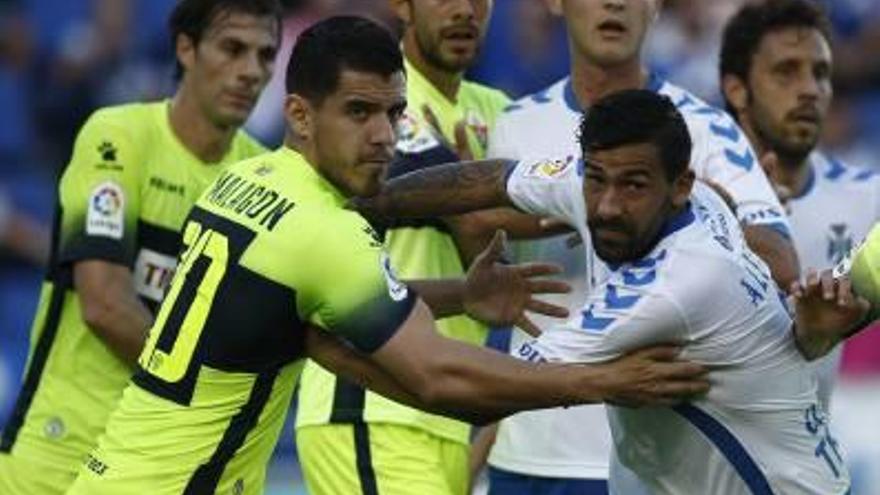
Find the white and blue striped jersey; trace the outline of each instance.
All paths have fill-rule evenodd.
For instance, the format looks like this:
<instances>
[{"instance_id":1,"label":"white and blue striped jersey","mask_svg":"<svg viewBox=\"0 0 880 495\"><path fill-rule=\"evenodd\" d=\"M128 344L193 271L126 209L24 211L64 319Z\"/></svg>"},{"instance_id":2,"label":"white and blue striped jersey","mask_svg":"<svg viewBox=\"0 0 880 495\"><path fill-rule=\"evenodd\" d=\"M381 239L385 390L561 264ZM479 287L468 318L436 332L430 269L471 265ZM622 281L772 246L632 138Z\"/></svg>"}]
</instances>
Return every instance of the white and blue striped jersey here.
<instances>
[{"instance_id":1,"label":"white and blue striped jersey","mask_svg":"<svg viewBox=\"0 0 880 495\"><path fill-rule=\"evenodd\" d=\"M804 190L788 201L789 215L793 240L798 253L802 272L812 268L819 270L832 267L839 263L855 244L866 237L871 228L880 218L880 176L875 169L850 167L833 158L815 151L808 159L810 175ZM820 403L828 410L843 347L839 346L830 353L816 362L819 379L819 391Z\"/></svg>"},{"instance_id":2,"label":"white and blue striped jersey","mask_svg":"<svg viewBox=\"0 0 880 495\"><path fill-rule=\"evenodd\" d=\"M603 405L595 405L520 413L501 422L496 442L490 454L489 464L507 471L545 477L607 479L611 441ZM712 180L726 189L736 202L740 221L750 224L763 224L789 232L785 214L744 134L729 116L682 89L653 76L647 87L671 98L685 117L693 142L691 167L699 178ZM570 80L565 78L543 91L515 101L498 120L490 138L489 156L536 162L550 158L564 160L581 158L577 135L581 114ZM566 246L564 237L520 243L516 246L518 259L538 259L558 263L564 267L566 280L575 288L570 294L547 299L570 308L578 308L591 287L605 276L603 265L587 254L592 252L588 234L582 229L583 246L573 250ZM511 349L515 349L529 336L516 330L512 336ZM536 317L536 323L543 328L552 328L553 319Z\"/></svg>"},{"instance_id":3,"label":"white and blue striped jersey","mask_svg":"<svg viewBox=\"0 0 880 495\"><path fill-rule=\"evenodd\" d=\"M617 459L637 475L645 493L664 495L714 494L721 495L794 494L846 494L850 484L841 449L830 433L827 417L818 406L815 374L794 343L791 320L783 295L774 284L767 265L748 248L736 217L719 196L707 186L697 182L688 205L663 225L658 242L644 258L609 268L609 276L589 293L581 310L566 323L518 347L517 356L532 361L594 363L607 361L648 345L675 342L683 344L682 358L707 365L713 386L706 397L672 408L607 408ZM507 189L515 204L528 212L562 218L577 228L585 218L574 204L583 203L578 168L573 166L555 176L530 177L522 171L513 171ZM612 469L611 489L619 484Z\"/></svg>"}]
</instances>

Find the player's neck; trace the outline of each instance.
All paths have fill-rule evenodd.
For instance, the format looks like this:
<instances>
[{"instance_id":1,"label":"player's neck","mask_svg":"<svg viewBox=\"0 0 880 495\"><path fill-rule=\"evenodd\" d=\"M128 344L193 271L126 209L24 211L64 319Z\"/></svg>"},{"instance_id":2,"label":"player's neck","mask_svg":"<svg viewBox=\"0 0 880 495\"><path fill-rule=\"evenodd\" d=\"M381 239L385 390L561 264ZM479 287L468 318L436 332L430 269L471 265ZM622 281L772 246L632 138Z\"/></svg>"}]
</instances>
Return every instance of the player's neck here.
<instances>
[{"instance_id":1,"label":"player's neck","mask_svg":"<svg viewBox=\"0 0 880 495\"><path fill-rule=\"evenodd\" d=\"M773 183L783 186L795 196L801 195L810 180L810 167L809 154L805 157L796 157L777 152L769 147L756 131L748 118L742 117L737 119L757 155L762 158L769 152L776 152L777 163L773 170L767 170L768 179Z\"/></svg>"},{"instance_id":2,"label":"player's neck","mask_svg":"<svg viewBox=\"0 0 880 495\"><path fill-rule=\"evenodd\" d=\"M784 186L796 196L800 196L809 183L811 172L810 162L808 157L802 159L798 158L786 157L778 154L778 165L774 172L772 180L780 185Z\"/></svg>"},{"instance_id":3,"label":"player's neck","mask_svg":"<svg viewBox=\"0 0 880 495\"><path fill-rule=\"evenodd\" d=\"M414 35L408 34L403 37L403 52L406 59L410 64L442 94L451 102L456 102L459 90L464 76L463 72L451 72L438 67L427 60L414 39Z\"/></svg>"},{"instance_id":4,"label":"player's neck","mask_svg":"<svg viewBox=\"0 0 880 495\"><path fill-rule=\"evenodd\" d=\"M572 86L576 97L582 108L587 108L603 97L615 92L628 89L636 89L645 87L649 78L648 73L642 67L638 59L613 67L603 67L582 58L573 57L571 63L571 76Z\"/></svg>"},{"instance_id":5,"label":"player's neck","mask_svg":"<svg viewBox=\"0 0 880 495\"><path fill-rule=\"evenodd\" d=\"M185 90L181 88L171 101L169 116L170 125L175 135L180 141L192 154L205 163L217 163L225 156L229 149L237 128L231 126L227 128L219 127L208 119L197 105L195 98L189 97L185 94Z\"/></svg>"}]
</instances>

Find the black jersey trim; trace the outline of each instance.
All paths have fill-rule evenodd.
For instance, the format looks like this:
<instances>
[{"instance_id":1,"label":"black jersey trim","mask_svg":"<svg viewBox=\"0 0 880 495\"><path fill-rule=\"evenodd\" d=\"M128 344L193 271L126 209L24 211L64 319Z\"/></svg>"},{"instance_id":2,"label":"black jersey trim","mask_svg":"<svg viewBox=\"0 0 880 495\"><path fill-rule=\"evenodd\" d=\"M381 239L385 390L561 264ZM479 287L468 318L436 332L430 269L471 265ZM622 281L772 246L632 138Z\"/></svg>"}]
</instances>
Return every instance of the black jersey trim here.
<instances>
[{"instance_id":1,"label":"black jersey trim","mask_svg":"<svg viewBox=\"0 0 880 495\"><path fill-rule=\"evenodd\" d=\"M330 423L339 424L362 423L365 404L366 392L365 388L337 375L335 378L335 383L333 401L331 410Z\"/></svg>"},{"instance_id":2,"label":"black jersey trim","mask_svg":"<svg viewBox=\"0 0 880 495\"><path fill-rule=\"evenodd\" d=\"M353 426L356 463L356 467L363 495L379 495L375 472L373 466L369 438L369 426L364 423L358 423Z\"/></svg>"},{"instance_id":3,"label":"black jersey trim","mask_svg":"<svg viewBox=\"0 0 880 495\"><path fill-rule=\"evenodd\" d=\"M53 283L47 314L29 366L13 411L0 439L0 452L9 453L13 447L33 401L58 332L65 294L65 288Z\"/></svg>"},{"instance_id":4,"label":"black jersey trim","mask_svg":"<svg viewBox=\"0 0 880 495\"><path fill-rule=\"evenodd\" d=\"M227 465L244 443L248 434L254 429L270 397L275 381L279 373L279 369L257 375L248 400L231 420L216 449L208 461L197 468L184 490L183 495L207 495L214 494Z\"/></svg>"}]
</instances>

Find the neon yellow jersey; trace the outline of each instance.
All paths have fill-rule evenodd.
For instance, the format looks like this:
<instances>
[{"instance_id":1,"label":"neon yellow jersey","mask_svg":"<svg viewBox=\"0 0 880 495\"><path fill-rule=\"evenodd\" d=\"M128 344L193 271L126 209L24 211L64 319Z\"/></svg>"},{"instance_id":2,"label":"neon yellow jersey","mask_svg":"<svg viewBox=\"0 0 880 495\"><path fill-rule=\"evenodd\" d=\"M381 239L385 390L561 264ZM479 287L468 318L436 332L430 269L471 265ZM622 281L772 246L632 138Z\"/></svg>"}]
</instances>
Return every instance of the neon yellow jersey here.
<instances>
[{"instance_id":1,"label":"neon yellow jersey","mask_svg":"<svg viewBox=\"0 0 880 495\"><path fill-rule=\"evenodd\" d=\"M226 156L216 164L205 164L190 153L177 139L169 124L169 101L156 103L124 105L97 110L85 123L76 140L71 159L60 180L53 236L53 253L32 328L28 364L14 411L3 432L0 451L23 460L37 462L75 473L95 443L131 375L131 369L118 359L83 322L78 296L73 290L73 263L86 260L103 260L132 268L137 293L152 311L157 307L174 270L180 243L179 229L196 199L226 165L264 152L264 148L241 131L236 135Z\"/></svg>"},{"instance_id":2,"label":"neon yellow jersey","mask_svg":"<svg viewBox=\"0 0 880 495\"><path fill-rule=\"evenodd\" d=\"M262 494L266 467L279 435L303 363L305 324L317 325L341 336L362 352L371 353L390 339L412 310L416 296L395 278L380 240L360 215L342 208L345 198L293 150L286 148L232 166L208 189L192 211L184 228L180 264L139 360L140 367L69 494L92 495L150 494L167 495L215 493Z\"/></svg>"},{"instance_id":3,"label":"neon yellow jersey","mask_svg":"<svg viewBox=\"0 0 880 495\"><path fill-rule=\"evenodd\" d=\"M300 387L297 427L334 423L365 421L373 423L392 423L421 428L430 433L465 444L469 441L469 425L449 418L428 414L392 401L344 380L340 380L313 362L307 362ZM400 139L408 141L397 146L421 146L431 141L429 129L422 115L423 105L431 108L448 140L454 142L454 125L463 119L467 124L469 142L476 158L485 156L488 133L494 125L495 119L510 101L502 92L467 81L462 83L456 102L450 101L410 64L406 64L408 109L399 133ZM444 231L434 227L400 228L388 232L386 240L393 266L402 277L410 279L456 277L463 275L465 271L453 238ZM483 345L487 334L485 326L467 317L459 316L437 321L437 329L446 336L477 345Z\"/></svg>"}]
</instances>

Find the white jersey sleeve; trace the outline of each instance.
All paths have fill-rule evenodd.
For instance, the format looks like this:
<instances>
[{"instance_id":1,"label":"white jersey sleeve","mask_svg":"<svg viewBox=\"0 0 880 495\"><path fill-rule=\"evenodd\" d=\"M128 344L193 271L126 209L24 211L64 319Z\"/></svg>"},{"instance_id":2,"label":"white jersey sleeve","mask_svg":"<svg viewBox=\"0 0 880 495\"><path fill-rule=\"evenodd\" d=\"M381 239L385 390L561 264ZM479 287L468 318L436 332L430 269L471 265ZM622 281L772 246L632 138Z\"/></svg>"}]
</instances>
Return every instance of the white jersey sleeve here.
<instances>
[{"instance_id":1,"label":"white jersey sleeve","mask_svg":"<svg viewBox=\"0 0 880 495\"><path fill-rule=\"evenodd\" d=\"M524 212L536 215L558 218L577 228L586 220L583 196L580 161L571 155L560 159L526 160L518 162L509 174L507 181L507 192L510 199L516 207Z\"/></svg>"},{"instance_id":2,"label":"white jersey sleeve","mask_svg":"<svg viewBox=\"0 0 880 495\"><path fill-rule=\"evenodd\" d=\"M737 216L744 225L768 225L790 236L790 227L783 208L759 162L757 157L745 134L736 122L725 112L706 103L684 90L666 82L661 92L672 99L686 120L693 142L691 166L698 178L714 182L729 192L737 207Z\"/></svg>"},{"instance_id":3,"label":"white jersey sleeve","mask_svg":"<svg viewBox=\"0 0 880 495\"><path fill-rule=\"evenodd\" d=\"M687 334L686 320L676 303L656 288L643 288L619 285L613 281L594 291L589 298L582 314L565 326L544 333L535 341L522 344L519 355L528 359L554 361L589 363L612 360L630 351L654 344L682 342Z\"/></svg>"}]
</instances>

